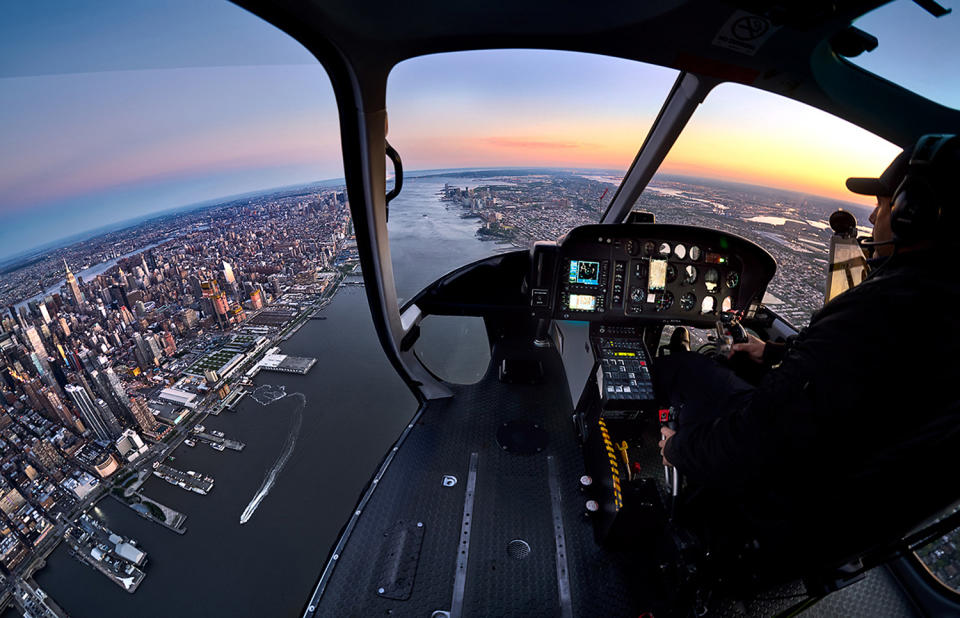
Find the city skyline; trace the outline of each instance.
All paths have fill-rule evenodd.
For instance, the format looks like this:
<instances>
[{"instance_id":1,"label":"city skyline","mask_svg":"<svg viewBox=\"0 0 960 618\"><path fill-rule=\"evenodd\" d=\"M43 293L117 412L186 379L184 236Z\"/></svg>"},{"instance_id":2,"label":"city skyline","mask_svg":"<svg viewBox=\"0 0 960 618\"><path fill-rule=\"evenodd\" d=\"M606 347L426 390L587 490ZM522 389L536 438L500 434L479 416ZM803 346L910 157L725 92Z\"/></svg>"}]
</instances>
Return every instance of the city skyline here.
<instances>
[{"instance_id":1,"label":"city skyline","mask_svg":"<svg viewBox=\"0 0 960 618\"><path fill-rule=\"evenodd\" d=\"M150 7L79 7L64 3L53 18L48 7L19 7L0 29L0 126L6 137L0 156L0 215L5 220L0 240L7 256L31 249L42 238L59 237L212 199L270 188L342 177L337 114L327 75L310 54L290 37L229 3L211 1ZM409 170L470 167L549 166L626 170L675 77L674 70L619 59L558 51L500 50L422 56L399 63L389 78L390 137ZM700 107L660 171L771 186L865 204L842 187L846 175L878 175L899 149L830 115L768 93L730 84L718 87ZM863 17L863 26L882 35L880 48L854 61L952 106L960 100L957 87L938 78L933 64L919 61L926 49L949 55L958 45L944 33L952 14L936 23L917 6L899 3ZM912 45L904 25L933 31L925 46Z\"/></svg>"}]
</instances>

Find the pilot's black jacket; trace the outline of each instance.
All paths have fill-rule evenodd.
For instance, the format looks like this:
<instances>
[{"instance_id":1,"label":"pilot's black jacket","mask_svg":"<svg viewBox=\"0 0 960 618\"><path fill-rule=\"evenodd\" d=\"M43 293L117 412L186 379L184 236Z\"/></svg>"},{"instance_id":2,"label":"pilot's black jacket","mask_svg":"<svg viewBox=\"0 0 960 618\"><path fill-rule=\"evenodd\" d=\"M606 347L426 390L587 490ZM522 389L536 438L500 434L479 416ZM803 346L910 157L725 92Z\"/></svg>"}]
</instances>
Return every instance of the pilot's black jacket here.
<instances>
[{"instance_id":1,"label":"pilot's black jacket","mask_svg":"<svg viewBox=\"0 0 960 618\"><path fill-rule=\"evenodd\" d=\"M901 535L922 519L960 497L956 476L960 437L960 286L948 253L929 250L897 254L860 285L839 295L812 318L810 325L783 349L782 361L765 375L755 389L727 400L705 420L684 424L666 446L665 456L696 485L707 488L734 507L734 517L774 551L807 552L821 560L828 555L840 557ZM768 344L767 354L777 350Z\"/></svg>"}]
</instances>

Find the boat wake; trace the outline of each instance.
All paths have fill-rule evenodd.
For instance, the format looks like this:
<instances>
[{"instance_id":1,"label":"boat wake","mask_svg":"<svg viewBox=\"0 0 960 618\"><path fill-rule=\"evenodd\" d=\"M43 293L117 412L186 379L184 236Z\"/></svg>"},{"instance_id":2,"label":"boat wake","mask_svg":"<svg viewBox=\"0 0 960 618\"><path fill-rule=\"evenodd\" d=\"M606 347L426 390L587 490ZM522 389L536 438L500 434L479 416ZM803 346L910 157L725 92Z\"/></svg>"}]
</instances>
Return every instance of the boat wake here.
<instances>
[{"instance_id":1,"label":"boat wake","mask_svg":"<svg viewBox=\"0 0 960 618\"><path fill-rule=\"evenodd\" d=\"M261 502L268 495L281 471L293 453L303 420L303 413L306 403L306 398L301 392L287 394L284 386L263 385L251 392L251 397L261 405L266 406L287 397L293 397L298 399L294 412L289 431L280 454L275 462L268 470L259 488L240 516L240 525L244 524L251 518Z\"/></svg>"}]
</instances>

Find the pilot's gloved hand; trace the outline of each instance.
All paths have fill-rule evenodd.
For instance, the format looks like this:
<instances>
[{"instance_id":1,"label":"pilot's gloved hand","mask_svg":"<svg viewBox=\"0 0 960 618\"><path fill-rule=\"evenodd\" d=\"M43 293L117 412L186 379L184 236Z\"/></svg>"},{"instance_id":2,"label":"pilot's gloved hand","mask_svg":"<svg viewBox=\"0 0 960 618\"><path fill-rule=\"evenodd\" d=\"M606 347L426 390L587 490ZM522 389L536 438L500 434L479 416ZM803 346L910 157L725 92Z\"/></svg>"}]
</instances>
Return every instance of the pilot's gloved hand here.
<instances>
[{"instance_id":1,"label":"pilot's gloved hand","mask_svg":"<svg viewBox=\"0 0 960 618\"><path fill-rule=\"evenodd\" d=\"M661 427L661 439L659 443L659 446L664 465L673 465L667 460L664 451L667 441L677 432L667 427Z\"/></svg>"},{"instance_id":2,"label":"pilot's gloved hand","mask_svg":"<svg viewBox=\"0 0 960 618\"><path fill-rule=\"evenodd\" d=\"M744 352L754 362L759 364L763 362L764 354L764 350L766 346L766 342L753 335L748 332L747 336L749 340L747 343L736 343L732 345L729 353L728 358L739 352Z\"/></svg>"}]
</instances>

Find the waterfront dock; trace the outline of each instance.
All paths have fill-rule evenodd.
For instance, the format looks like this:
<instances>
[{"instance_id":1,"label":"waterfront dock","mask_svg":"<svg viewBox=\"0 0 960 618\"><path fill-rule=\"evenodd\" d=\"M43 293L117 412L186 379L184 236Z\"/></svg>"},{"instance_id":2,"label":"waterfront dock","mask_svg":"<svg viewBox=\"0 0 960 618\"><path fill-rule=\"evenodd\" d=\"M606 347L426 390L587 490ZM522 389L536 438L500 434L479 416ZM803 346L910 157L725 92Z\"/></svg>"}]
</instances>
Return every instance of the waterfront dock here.
<instances>
[{"instance_id":1,"label":"waterfront dock","mask_svg":"<svg viewBox=\"0 0 960 618\"><path fill-rule=\"evenodd\" d=\"M278 353L266 354L258 364L261 370L291 373L295 373L301 375L306 375L309 371L317 362L317 358L290 356Z\"/></svg>"},{"instance_id":2,"label":"waterfront dock","mask_svg":"<svg viewBox=\"0 0 960 618\"><path fill-rule=\"evenodd\" d=\"M184 513L177 511L139 493L135 494L135 498L122 498L112 493L108 495L123 504L145 519L158 524L182 536L187 530L185 524L187 517ZM162 513L162 518L156 513Z\"/></svg>"},{"instance_id":3,"label":"waterfront dock","mask_svg":"<svg viewBox=\"0 0 960 618\"><path fill-rule=\"evenodd\" d=\"M134 593L147 575L139 568L145 565L147 557L146 553L139 549L132 539L122 537L114 533L99 521L85 513L78 518L76 523L68 528L64 536L74 556L82 562L101 572L117 585L129 593Z\"/></svg>"},{"instance_id":4,"label":"waterfront dock","mask_svg":"<svg viewBox=\"0 0 960 618\"><path fill-rule=\"evenodd\" d=\"M232 391L222 402L222 407L235 412L235 408L247 393L246 389L239 387Z\"/></svg>"},{"instance_id":5,"label":"waterfront dock","mask_svg":"<svg viewBox=\"0 0 960 618\"><path fill-rule=\"evenodd\" d=\"M245 447L245 443L228 438L215 436L207 433L196 433L194 437L211 445L218 445L236 451L242 451ZM217 450L223 450L218 448L217 448Z\"/></svg>"},{"instance_id":6,"label":"waterfront dock","mask_svg":"<svg viewBox=\"0 0 960 618\"><path fill-rule=\"evenodd\" d=\"M159 463L155 463L153 473L157 477L161 478L171 484L186 490L205 495L214 488L214 478L209 476L203 475L194 471L184 471Z\"/></svg>"}]
</instances>

